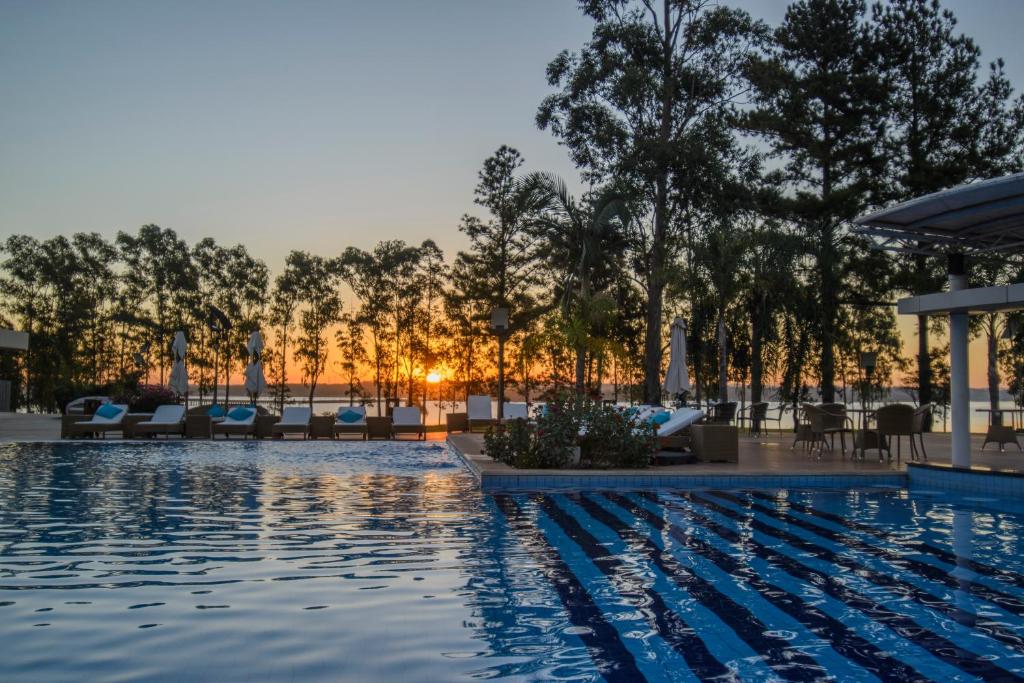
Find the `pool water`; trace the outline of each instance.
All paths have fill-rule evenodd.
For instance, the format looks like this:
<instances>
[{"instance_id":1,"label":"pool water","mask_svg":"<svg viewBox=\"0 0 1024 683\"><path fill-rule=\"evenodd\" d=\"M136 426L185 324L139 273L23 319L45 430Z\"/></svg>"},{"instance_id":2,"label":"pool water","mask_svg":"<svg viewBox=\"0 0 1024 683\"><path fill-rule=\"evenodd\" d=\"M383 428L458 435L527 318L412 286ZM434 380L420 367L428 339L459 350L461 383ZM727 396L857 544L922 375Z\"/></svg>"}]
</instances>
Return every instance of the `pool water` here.
<instances>
[{"instance_id":1,"label":"pool water","mask_svg":"<svg viewBox=\"0 0 1024 683\"><path fill-rule=\"evenodd\" d=\"M30 444L0 446L0 681L216 680L221 681L450 681L471 679L619 681L1024 680L1024 572L1021 506L987 498L955 499L936 491L688 491L483 494L442 443L289 442Z\"/></svg>"}]
</instances>

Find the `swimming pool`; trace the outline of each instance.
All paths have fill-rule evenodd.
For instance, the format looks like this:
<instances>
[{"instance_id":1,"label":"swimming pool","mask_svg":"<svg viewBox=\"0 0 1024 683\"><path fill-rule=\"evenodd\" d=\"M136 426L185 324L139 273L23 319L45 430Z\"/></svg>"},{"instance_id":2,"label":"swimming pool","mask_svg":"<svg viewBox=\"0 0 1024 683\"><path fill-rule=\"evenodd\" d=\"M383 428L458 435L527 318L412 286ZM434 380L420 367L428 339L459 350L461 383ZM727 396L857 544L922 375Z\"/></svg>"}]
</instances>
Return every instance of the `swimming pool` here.
<instances>
[{"instance_id":1,"label":"swimming pool","mask_svg":"<svg viewBox=\"0 0 1024 683\"><path fill-rule=\"evenodd\" d=\"M32 444L0 446L0 680L62 681L197 680L447 681L464 679L655 681L730 680L1015 680L1024 677L1024 563L1020 557L1023 515L1019 506L985 498L955 499L936 491L690 491L483 494L443 444L294 442Z\"/></svg>"}]
</instances>

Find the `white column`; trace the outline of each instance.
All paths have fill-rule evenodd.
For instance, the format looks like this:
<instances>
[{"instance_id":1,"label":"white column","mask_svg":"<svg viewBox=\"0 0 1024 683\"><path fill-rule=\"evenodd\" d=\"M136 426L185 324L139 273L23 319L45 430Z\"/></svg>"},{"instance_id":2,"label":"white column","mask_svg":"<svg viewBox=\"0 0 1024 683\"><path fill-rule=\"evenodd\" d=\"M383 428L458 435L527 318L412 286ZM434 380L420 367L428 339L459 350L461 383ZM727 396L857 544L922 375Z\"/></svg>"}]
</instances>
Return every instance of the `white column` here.
<instances>
[{"instance_id":1,"label":"white column","mask_svg":"<svg viewBox=\"0 0 1024 683\"><path fill-rule=\"evenodd\" d=\"M957 467L970 467L971 456L970 437L970 402L968 349L969 351L968 312L955 312L950 314L950 353L951 361L950 374L951 394L952 466ZM949 275L950 289L955 291L966 287L966 277L962 275Z\"/></svg>"}]
</instances>

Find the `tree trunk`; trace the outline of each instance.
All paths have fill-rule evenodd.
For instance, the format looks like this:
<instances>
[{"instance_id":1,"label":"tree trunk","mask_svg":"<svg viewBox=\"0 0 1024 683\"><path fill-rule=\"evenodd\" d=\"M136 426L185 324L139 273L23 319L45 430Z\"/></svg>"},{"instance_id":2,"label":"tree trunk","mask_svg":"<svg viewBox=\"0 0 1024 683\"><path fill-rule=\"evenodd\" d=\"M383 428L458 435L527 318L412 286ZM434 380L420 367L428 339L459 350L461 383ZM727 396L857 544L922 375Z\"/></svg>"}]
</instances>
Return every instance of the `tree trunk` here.
<instances>
[{"instance_id":1,"label":"tree trunk","mask_svg":"<svg viewBox=\"0 0 1024 683\"><path fill-rule=\"evenodd\" d=\"M987 326L987 373L989 400L991 410L995 411L999 409L999 387L1000 379L998 369L998 331L996 314L988 314Z\"/></svg>"},{"instance_id":2,"label":"tree trunk","mask_svg":"<svg viewBox=\"0 0 1024 683\"><path fill-rule=\"evenodd\" d=\"M575 390L577 395L581 396L586 392L585 381L585 376L586 362L585 349L582 344L577 344L575 348Z\"/></svg>"},{"instance_id":3,"label":"tree trunk","mask_svg":"<svg viewBox=\"0 0 1024 683\"><path fill-rule=\"evenodd\" d=\"M751 343L751 403L757 403L762 401L763 391L763 382L762 375L763 371L760 327L758 318L755 316L752 326Z\"/></svg>"},{"instance_id":4,"label":"tree trunk","mask_svg":"<svg viewBox=\"0 0 1024 683\"><path fill-rule=\"evenodd\" d=\"M505 339L504 334L498 334L498 396L497 417L499 421L504 417L503 410L505 399L504 388L505 390L504 361L504 351Z\"/></svg>"},{"instance_id":5,"label":"tree trunk","mask_svg":"<svg viewBox=\"0 0 1024 683\"><path fill-rule=\"evenodd\" d=\"M724 315L724 311L719 311L717 329L718 351L719 397L720 402L725 402L729 401L728 390L728 341Z\"/></svg>"}]
</instances>

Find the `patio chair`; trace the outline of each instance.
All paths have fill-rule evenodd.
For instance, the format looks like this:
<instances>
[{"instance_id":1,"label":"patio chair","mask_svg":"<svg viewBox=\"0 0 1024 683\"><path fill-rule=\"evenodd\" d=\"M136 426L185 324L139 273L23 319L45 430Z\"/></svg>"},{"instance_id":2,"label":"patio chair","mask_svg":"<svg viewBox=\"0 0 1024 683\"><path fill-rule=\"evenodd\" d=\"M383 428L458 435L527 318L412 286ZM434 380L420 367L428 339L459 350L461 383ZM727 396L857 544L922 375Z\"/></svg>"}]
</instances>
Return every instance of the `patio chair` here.
<instances>
[{"instance_id":1,"label":"patio chair","mask_svg":"<svg viewBox=\"0 0 1024 683\"><path fill-rule=\"evenodd\" d=\"M133 428L136 435L176 435L185 436L185 416L186 410L184 405L167 404L158 406L150 419L136 423Z\"/></svg>"},{"instance_id":2,"label":"patio chair","mask_svg":"<svg viewBox=\"0 0 1024 683\"><path fill-rule=\"evenodd\" d=\"M367 425L366 410L365 406L357 406L353 405L339 408L336 415L333 427L333 437L338 438L343 435L356 435L365 441L367 438Z\"/></svg>"},{"instance_id":3,"label":"patio chair","mask_svg":"<svg viewBox=\"0 0 1024 683\"><path fill-rule=\"evenodd\" d=\"M758 402L749 405L749 424L748 433L753 436L755 435L760 436L766 433L765 423L767 419L769 404L766 402Z\"/></svg>"},{"instance_id":4,"label":"patio chair","mask_svg":"<svg viewBox=\"0 0 1024 683\"><path fill-rule=\"evenodd\" d=\"M228 438L233 435L239 435L245 438L255 433L256 406L235 406L224 416L223 420L212 425L212 433L215 438L219 433Z\"/></svg>"},{"instance_id":5,"label":"patio chair","mask_svg":"<svg viewBox=\"0 0 1024 683\"><path fill-rule=\"evenodd\" d=\"M830 450L834 451L836 434L840 437L842 453L845 457L846 449L845 438L847 434L851 435L851 442L855 431L852 419L846 415L846 404L836 403L829 403L819 406L825 414L825 436L830 437Z\"/></svg>"},{"instance_id":6,"label":"patio chair","mask_svg":"<svg viewBox=\"0 0 1024 683\"><path fill-rule=\"evenodd\" d=\"M107 403L100 406L89 421L71 423L68 427L68 437L79 436L87 434L98 435L102 438L109 431L123 431L122 421L128 412L128 405Z\"/></svg>"},{"instance_id":7,"label":"patio chair","mask_svg":"<svg viewBox=\"0 0 1024 683\"><path fill-rule=\"evenodd\" d=\"M738 402L732 401L716 403L710 406L711 412L708 421L713 424L730 424L735 420Z\"/></svg>"},{"instance_id":8,"label":"patio chair","mask_svg":"<svg viewBox=\"0 0 1024 683\"><path fill-rule=\"evenodd\" d=\"M392 438L396 438L401 434L415 434L419 440L425 440L426 429L422 421L422 414L419 407L413 406L408 407L396 407L393 409L391 430Z\"/></svg>"},{"instance_id":9,"label":"patio chair","mask_svg":"<svg viewBox=\"0 0 1024 683\"><path fill-rule=\"evenodd\" d=\"M782 421L784 417L789 410L789 404L781 403L774 408L769 407L766 411L763 419L765 423L770 422L775 422L777 427L777 432L781 433L783 430L782 425Z\"/></svg>"},{"instance_id":10,"label":"patio chair","mask_svg":"<svg viewBox=\"0 0 1024 683\"><path fill-rule=\"evenodd\" d=\"M528 407L527 403L521 403L505 402L503 406L503 419L505 422L518 419L529 420Z\"/></svg>"},{"instance_id":11,"label":"patio chair","mask_svg":"<svg viewBox=\"0 0 1024 683\"><path fill-rule=\"evenodd\" d=\"M482 395L470 395L467 400L467 412L469 423L469 431L473 432L479 427L485 430L497 423L492 414L491 397Z\"/></svg>"},{"instance_id":12,"label":"patio chair","mask_svg":"<svg viewBox=\"0 0 1024 683\"><path fill-rule=\"evenodd\" d=\"M822 456L826 447L833 452L837 433L840 437L842 453L845 458L845 434L853 434L853 422L844 414L828 412L820 406L805 404L804 411L810 431L810 449L812 453L816 444L818 448L818 458Z\"/></svg>"},{"instance_id":13,"label":"patio chair","mask_svg":"<svg viewBox=\"0 0 1024 683\"><path fill-rule=\"evenodd\" d=\"M930 422L932 408L932 404L925 404L914 410L914 416L911 440L913 441L913 434L917 434L920 444L921 454L924 460L928 460L923 437L926 425Z\"/></svg>"},{"instance_id":14,"label":"patio chair","mask_svg":"<svg viewBox=\"0 0 1024 683\"><path fill-rule=\"evenodd\" d=\"M914 429L915 407L904 404L891 404L880 407L876 412L876 432L878 436L878 442L877 447L880 461L882 457L881 451L884 446L888 454L888 461L892 460L891 443L888 437L895 437L897 444L897 465L901 460L901 444L900 437L907 436L910 442L911 456L916 459L916 447L913 438Z\"/></svg>"},{"instance_id":15,"label":"patio chair","mask_svg":"<svg viewBox=\"0 0 1024 683\"><path fill-rule=\"evenodd\" d=\"M283 409L281 419L272 426L271 433L272 437L282 436L282 438L287 434L301 434L304 439L308 438L310 429L310 424L312 416L312 411L309 407L295 406L288 406Z\"/></svg>"},{"instance_id":16,"label":"patio chair","mask_svg":"<svg viewBox=\"0 0 1024 683\"><path fill-rule=\"evenodd\" d=\"M690 427L707 417L704 412L693 408L683 407L673 412L667 421L657 426L656 434L659 446L664 449L683 450L689 447L691 443Z\"/></svg>"}]
</instances>

